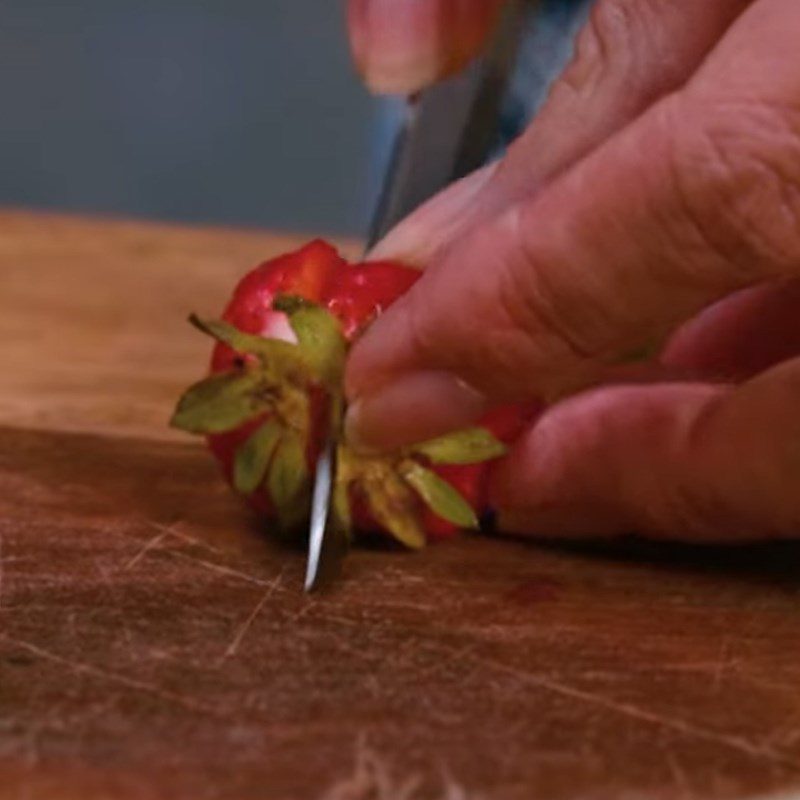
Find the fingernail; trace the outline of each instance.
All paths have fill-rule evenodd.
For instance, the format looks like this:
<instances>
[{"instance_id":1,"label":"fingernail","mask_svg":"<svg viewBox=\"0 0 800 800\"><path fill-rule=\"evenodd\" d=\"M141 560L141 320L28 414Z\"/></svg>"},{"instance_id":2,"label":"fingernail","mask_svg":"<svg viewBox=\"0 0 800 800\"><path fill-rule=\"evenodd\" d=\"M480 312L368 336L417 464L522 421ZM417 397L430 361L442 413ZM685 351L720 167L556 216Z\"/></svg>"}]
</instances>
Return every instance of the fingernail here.
<instances>
[{"instance_id":1,"label":"fingernail","mask_svg":"<svg viewBox=\"0 0 800 800\"><path fill-rule=\"evenodd\" d=\"M487 401L482 395L452 373L428 371L407 375L380 389L376 393L356 400L348 410L345 421L345 436L352 447L363 452L389 451L405 445L427 440L443 433L470 425L480 417L487 407Z\"/></svg>"},{"instance_id":2,"label":"fingernail","mask_svg":"<svg viewBox=\"0 0 800 800\"><path fill-rule=\"evenodd\" d=\"M500 162L493 162L463 178L427 202L389 231L387 235L367 254L370 260L394 259L412 265L425 266L443 245L458 238L458 232L473 225L482 210L480 202L483 191L495 173Z\"/></svg>"},{"instance_id":3,"label":"fingernail","mask_svg":"<svg viewBox=\"0 0 800 800\"><path fill-rule=\"evenodd\" d=\"M350 37L354 60L367 86L375 92L405 94L417 91L438 77L442 59L442 39L436 15L436 3L399 3L394 0L362 0L351 4L349 16Z\"/></svg>"},{"instance_id":4,"label":"fingernail","mask_svg":"<svg viewBox=\"0 0 800 800\"><path fill-rule=\"evenodd\" d=\"M471 0L467 3L447 0L350 0L348 16L351 44L355 61L368 86L378 92L412 94L438 79L458 71L482 49L494 25L504 0Z\"/></svg>"}]
</instances>

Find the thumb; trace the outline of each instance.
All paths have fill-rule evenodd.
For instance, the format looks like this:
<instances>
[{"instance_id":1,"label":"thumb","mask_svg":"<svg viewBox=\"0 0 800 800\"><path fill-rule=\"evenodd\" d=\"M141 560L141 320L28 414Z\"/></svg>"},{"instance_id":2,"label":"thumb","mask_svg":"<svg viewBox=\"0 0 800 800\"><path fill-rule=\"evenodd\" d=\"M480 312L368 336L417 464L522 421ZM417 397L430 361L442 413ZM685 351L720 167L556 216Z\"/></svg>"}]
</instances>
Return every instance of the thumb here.
<instances>
[{"instance_id":1,"label":"thumb","mask_svg":"<svg viewBox=\"0 0 800 800\"><path fill-rule=\"evenodd\" d=\"M794 0L767 0L744 13L686 88L661 101L532 198L524 198L443 251L412 290L393 306L354 347L348 367L349 436L375 447L393 447L472 422L488 404L540 397L548 401L596 380L608 366L663 339L677 324L733 290L780 276L796 276L800 257L796 227L800 212L800 133L792 105L800 94L800 56L795 45L800 31L800 9ZM744 58L749 70L731 68Z\"/></svg>"}]
</instances>

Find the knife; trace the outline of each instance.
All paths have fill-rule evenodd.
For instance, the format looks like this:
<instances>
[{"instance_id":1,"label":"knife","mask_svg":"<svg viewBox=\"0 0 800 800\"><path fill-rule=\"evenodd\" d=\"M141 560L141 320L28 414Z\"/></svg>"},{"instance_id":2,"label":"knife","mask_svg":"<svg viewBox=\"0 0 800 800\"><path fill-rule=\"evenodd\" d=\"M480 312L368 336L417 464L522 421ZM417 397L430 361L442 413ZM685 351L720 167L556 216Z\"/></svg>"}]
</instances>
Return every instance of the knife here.
<instances>
[{"instance_id":1,"label":"knife","mask_svg":"<svg viewBox=\"0 0 800 800\"><path fill-rule=\"evenodd\" d=\"M396 137L381 193L367 238L366 252L396 223L437 192L485 163L496 141L502 98L517 50L522 18L529 0L512 0L505 8L487 52L460 75L430 88L407 100L403 122ZM305 591L311 591L325 585L338 574L349 543L349 530L331 507L336 478L336 460L339 430L333 426L316 464L310 519Z\"/></svg>"}]
</instances>

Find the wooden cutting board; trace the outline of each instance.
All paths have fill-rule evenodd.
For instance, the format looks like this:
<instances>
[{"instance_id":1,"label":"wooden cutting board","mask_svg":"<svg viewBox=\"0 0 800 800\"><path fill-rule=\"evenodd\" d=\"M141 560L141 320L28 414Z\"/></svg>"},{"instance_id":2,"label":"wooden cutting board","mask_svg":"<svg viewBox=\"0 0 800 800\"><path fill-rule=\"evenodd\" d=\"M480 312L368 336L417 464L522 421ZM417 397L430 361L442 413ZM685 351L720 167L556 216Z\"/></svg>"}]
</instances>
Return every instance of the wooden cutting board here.
<instances>
[{"instance_id":1,"label":"wooden cutting board","mask_svg":"<svg viewBox=\"0 0 800 800\"><path fill-rule=\"evenodd\" d=\"M351 557L342 583L330 594L309 598L300 592L303 554L278 546L228 492L199 442L167 430L165 422L180 388L203 371L208 344L183 322L188 312L217 313L233 281L251 265L301 241L291 236L0 213L0 799L202 798L343 800L633 798L740 798L800 786L800 551L794 544L732 551L639 546L580 550L469 536L415 555L362 550Z\"/></svg>"}]
</instances>

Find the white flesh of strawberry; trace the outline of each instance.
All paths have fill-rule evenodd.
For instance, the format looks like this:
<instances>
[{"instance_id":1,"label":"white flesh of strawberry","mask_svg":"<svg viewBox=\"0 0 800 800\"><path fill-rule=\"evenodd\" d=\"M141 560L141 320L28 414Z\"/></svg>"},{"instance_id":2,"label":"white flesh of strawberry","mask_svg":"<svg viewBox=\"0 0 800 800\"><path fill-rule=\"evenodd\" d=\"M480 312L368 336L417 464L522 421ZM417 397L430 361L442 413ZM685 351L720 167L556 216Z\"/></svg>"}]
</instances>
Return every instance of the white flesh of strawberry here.
<instances>
[{"instance_id":1,"label":"white flesh of strawberry","mask_svg":"<svg viewBox=\"0 0 800 800\"><path fill-rule=\"evenodd\" d=\"M262 330L261 335L266 338L270 338L282 340L293 344L297 344L297 337L289 322L288 316L284 313L275 311L270 313Z\"/></svg>"}]
</instances>

